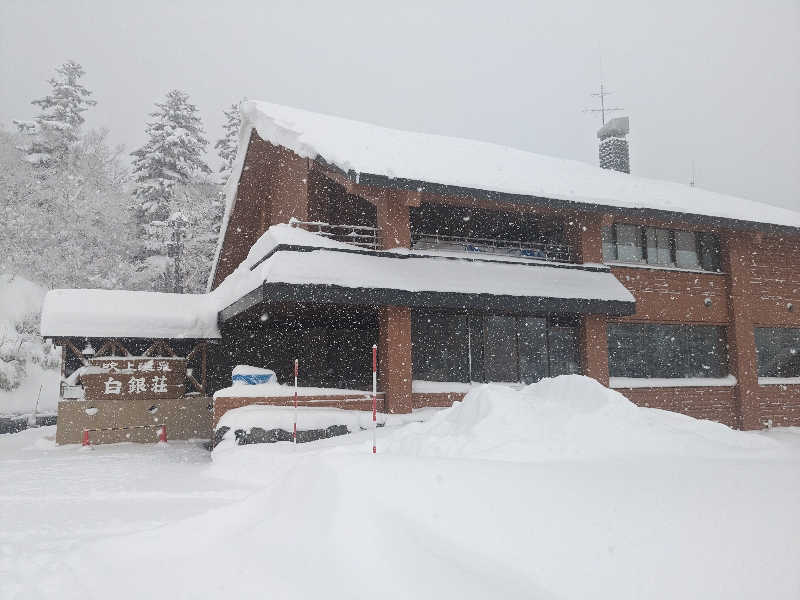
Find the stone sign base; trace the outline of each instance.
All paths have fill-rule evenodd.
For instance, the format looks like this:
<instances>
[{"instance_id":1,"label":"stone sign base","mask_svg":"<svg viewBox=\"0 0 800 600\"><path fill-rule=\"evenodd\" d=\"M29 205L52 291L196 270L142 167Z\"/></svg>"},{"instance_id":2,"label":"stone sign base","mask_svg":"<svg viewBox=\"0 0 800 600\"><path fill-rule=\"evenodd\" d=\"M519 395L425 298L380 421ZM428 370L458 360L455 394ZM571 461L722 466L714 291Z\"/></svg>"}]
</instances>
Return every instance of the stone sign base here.
<instances>
[{"instance_id":1,"label":"stone sign base","mask_svg":"<svg viewBox=\"0 0 800 600\"><path fill-rule=\"evenodd\" d=\"M173 399L143 400L62 400L59 404L56 437L57 444L82 443L83 430L89 430L89 440L91 444L126 442L152 443L158 440L160 426L166 425L167 440L210 439L212 431L211 399L202 395Z\"/></svg>"}]
</instances>

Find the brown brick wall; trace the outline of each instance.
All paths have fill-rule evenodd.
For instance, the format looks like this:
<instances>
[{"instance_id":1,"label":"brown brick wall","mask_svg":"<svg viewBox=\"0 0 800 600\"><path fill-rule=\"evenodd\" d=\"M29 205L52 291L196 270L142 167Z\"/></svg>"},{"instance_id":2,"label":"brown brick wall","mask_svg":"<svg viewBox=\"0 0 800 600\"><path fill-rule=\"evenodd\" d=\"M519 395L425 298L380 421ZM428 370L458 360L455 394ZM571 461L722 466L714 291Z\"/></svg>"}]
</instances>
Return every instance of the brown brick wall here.
<instances>
[{"instance_id":1,"label":"brown brick wall","mask_svg":"<svg viewBox=\"0 0 800 600\"><path fill-rule=\"evenodd\" d=\"M727 297L728 293L727 278L721 274L707 274L660 269L630 268L613 266L612 271L617 278L636 298L636 313L632 316L621 319L625 321L640 321L644 320L724 324L728 321ZM710 298L712 303L708 307L705 302L706 298Z\"/></svg>"},{"instance_id":2,"label":"brown brick wall","mask_svg":"<svg viewBox=\"0 0 800 600\"><path fill-rule=\"evenodd\" d=\"M734 391L732 387L686 387L664 388L653 388L621 389L616 390L639 406L662 409L685 414L698 419L706 419L720 422L732 427L737 423L735 406Z\"/></svg>"},{"instance_id":3,"label":"brown brick wall","mask_svg":"<svg viewBox=\"0 0 800 600\"><path fill-rule=\"evenodd\" d=\"M410 307L385 306L380 308L379 318L378 367L379 387L386 395L386 410L390 413L407 413L412 411L412 368Z\"/></svg>"},{"instance_id":4,"label":"brown brick wall","mask_svg":"<svg viewBox=\"0 0 800 600\"><path fill-rule=\"evenodd\" d=\"M759 410L760 422L762 426L800 426L800 385L765 385L759 387L754 394Z\"/></svg>"},{"instance_id":5,"label":"brown brick wall","mask_svg":"<svg viewBox=\"0 0 800 600\"><path fill-rule=\"evenodd\" d=\"M744 258L744 264L749 272L748 290L750 297L748 303L753 320L757 325L774 326L800 327L800 237L794 238L760 235L751 235L749 251ZM791 303L794 310L789 311L787 305Z\"/></svg>"},{"instance_id":6,"label":"brown brick wall","mask_svg":"<svg viewBox=\"0 0 800 600\"><path fill-rule=\"evenodd\" d=\"M465 394L457 392L450 392L448 393L412 393L412 400L413 408L416 409L430 407L450 407L454 402L462 400Z\"/></svg>"},{"instance_id":7,"label":"brown brick wall","mask_svg":"<svg viewBox=\"0 0 800 600\"><path fill-rule=\"evenodd\" d=\"M273 145L261 139L253 129L251 134L240 180L238 184L235 203L225 234L225 238L213 280L213 287L217 287L246 257L252 245L270 225L287 222L293 217L303 220L308 217L309 161L282 147Z\"/></svg>"}]
</instances>

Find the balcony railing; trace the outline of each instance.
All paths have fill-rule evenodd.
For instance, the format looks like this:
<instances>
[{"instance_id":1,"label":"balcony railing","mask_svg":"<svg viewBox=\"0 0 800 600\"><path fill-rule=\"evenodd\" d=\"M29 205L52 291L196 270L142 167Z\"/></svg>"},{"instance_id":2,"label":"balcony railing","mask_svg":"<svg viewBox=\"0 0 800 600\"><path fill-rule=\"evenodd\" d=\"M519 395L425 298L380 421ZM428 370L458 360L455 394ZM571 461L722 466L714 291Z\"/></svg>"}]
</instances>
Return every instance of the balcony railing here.
<instances>
[{"instance_id":1,"label":"balcony railing","mask_svg":"<svg viewBox=\"0 0 800 600\"><path fill-rule=\"evenodd\" d=\"M323 222L309 221L303 221L291 219L289 224L295 227L299 227L308 231L327 238L368 249L376 250L379 246L378 228L369 226L338 224L331 224Z\"/></svg>"},{"instance_id":2,"label":"balcony railing","mask_svg":"<svg viewBox=\"0 0 800 600\"><path fill-rule=\"evenodd\" d=\"M431 250L488 254L498 256L512 257L561 262L573 262L574 256L569 246L555 243L466 237L424 233L412 233L412 248L419 250Z\"/></svg>"}]
</instances>

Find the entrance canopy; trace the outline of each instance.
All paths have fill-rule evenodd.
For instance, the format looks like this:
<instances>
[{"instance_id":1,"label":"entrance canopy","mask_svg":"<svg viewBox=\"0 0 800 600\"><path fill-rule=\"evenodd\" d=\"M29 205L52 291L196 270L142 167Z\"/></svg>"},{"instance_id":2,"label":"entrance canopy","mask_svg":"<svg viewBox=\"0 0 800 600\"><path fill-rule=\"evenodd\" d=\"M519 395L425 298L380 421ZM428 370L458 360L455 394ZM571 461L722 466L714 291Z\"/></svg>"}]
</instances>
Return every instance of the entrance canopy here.
<instances>
[{"instance_id":1,"label":"entrance canopy","mask_svg":"<svg viewBox=\"0 0 800 600\"><path fill-rule=\"evenodd\" d=\"M135 291L87 290L53 290L46 295L42 313L41 334L52 337L190 338L207 339L220 338L219 324L263 302L302 302L368 306L386 305L543 314L555 313L629 315L635 312L635 299L604 265L582 265L467 253L406 250L375 251L340 242L285 224L271 227L252 247L247 258L219 287L207 294L170 294Z\"/></svg>"},{"instance_id":2,"label":"entrance canopy","mask_svg":"<svg viewBox=\"0 0 800 600\"><path fill-rule=\"evenodd\" d=\"M277 243L262 258L248 257L252 264L247 275L253 289L225 307L220 316L223 322L263 302L307 302L352 305L390 305L435 308L490 310L530 313L599 313L617 316L634 314L635 299L605 266L599 265L560 264L498 257L458 256L402 250L382 251L363 250L344 244L319 247L314 245ZM242 267L231 277L241 276Z\"/></svg>"}]
</instances>

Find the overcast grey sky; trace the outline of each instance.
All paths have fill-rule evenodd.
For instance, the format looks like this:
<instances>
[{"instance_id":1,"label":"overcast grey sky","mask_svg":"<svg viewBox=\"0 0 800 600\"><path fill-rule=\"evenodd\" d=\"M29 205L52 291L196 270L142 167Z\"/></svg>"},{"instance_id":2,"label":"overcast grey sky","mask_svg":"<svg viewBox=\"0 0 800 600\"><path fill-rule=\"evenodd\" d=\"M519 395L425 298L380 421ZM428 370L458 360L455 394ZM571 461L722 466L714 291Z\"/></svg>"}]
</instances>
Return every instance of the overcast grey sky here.
<instances>
[{"instance_id":1,"label":"overcast grey sky","mask_svg":"<svg viewBox=\"0 0 800 600\"><path fill-rule=\"evenodd\" d=\"M109 127L113 140L132 150L144 142L143 127L153 106L171 87L186 90L200 109L212 142L221 135L222 108L246 96L406 129L475 138L596 164L598 116L584 114L602 77L613 94L608 103L625 107L631 119L632 173L687 183L695 160L697 186L800 209L800 2L796 0L723 0L512 2L357 1L315 2L258 0L253 2L79 1L0 0L0 124L32 116L30 100L44 95L54 67L70 58L79 61L87 72L85 82L99 103L88 115L88 125Z\"/></svg>"}]
</instances>

